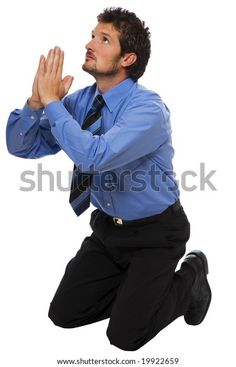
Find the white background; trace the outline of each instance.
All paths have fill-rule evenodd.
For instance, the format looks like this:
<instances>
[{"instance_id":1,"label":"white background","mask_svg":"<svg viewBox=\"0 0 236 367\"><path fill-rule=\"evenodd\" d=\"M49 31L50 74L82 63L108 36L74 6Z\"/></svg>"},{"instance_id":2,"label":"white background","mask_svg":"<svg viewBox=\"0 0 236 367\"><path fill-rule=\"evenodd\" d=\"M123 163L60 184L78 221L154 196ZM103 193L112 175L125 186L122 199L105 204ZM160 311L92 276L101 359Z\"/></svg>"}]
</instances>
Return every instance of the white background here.
<instances>
[{"instance_id":1,"label":"white background","mask_svg":"<svg viewBox=\"0 0 236 367\"><path fill-rule=\"evenodd\" d=\"M0 142L1 176L0 184L1 206L1 258L0 262L1 296L0 307L1 355L0 364L5 367L18 366L30 367L57 366L56 359L99 358L134 358L138 360L143 357L179 357L179 367L234 366L234 337L236 304L235 299L235 176L234 126L235 122L235 22L234 1L200 0L114 1L44 0L39 1L9 0L1 4L0 14L1 56ZM189 177L188 185L197 185L197 189L189 192L182 190L181 200L191 223L192 233L187 249L201 248L208 255L210 268L209 280L211 284L213 295L212 305L205 321L198 328L185 325L183 318L178 319L137 352L124 352L110 345L105 333L108 320L80 328L67 330L54 326L47 316L50 301L64 272L65 265L76 252L85 236L90 234L89 220L91 209L78 219L68 204L68 193L57 190L49 191L48 177L43 177L43 191L24 192L19 189L21 185L20 174L26 170L37 171L38 163L42 164L44 170L61 171L65 186L67 182L67 172L72 169L72 163L64 153L38 160L26 160L17 158L8 154L5 142L5 127L9 113L16 108L22 108L31 91L31 86L40 54L46 54L49 48L59 44L65 51L65 73L76 76L71 91L93 83L93 79L81 70L85 50L84 46L90 38L91 29L96 25L96 15L107 6L121 6L133 11L150 27L152 34L152 56L146 72L140 83L158 92L172 112L173 141L176 153L174 163L178 178L185 170L194 170L198 177ZM206 186L204 192L199 188L199 168L201 162L205 163L206 171L217 170L212 180L218 191L212 191Z\"/></svg>"}]
</instances>

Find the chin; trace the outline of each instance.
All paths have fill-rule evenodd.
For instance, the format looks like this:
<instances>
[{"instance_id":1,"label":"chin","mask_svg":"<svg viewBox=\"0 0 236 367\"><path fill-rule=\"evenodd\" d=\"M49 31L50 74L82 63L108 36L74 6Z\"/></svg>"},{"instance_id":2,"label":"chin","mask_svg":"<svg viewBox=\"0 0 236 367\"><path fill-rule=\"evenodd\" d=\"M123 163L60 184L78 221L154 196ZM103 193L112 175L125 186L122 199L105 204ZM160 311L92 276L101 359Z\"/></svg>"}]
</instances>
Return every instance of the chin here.
<instances>
[{"instance_id":1,"label":"chin","mask_svg":"<svg viewBox=\"0 0 236 367\"><path fill-rule=\"evenodd\" d=\"M95 73L94 68L89 67L86 62L82 65L82 70L92 75L93 77Z\"/></svg>"},{"instance_id":2,"label":"chin","mask_svg":"<svg viewBox=\"0 0 236 367\"><path fill-rule=\"evenodd\" d=\"M86 61L82 66L82 68L85 72L86 71L89 69Z\"/></svg>"}]
</instances>

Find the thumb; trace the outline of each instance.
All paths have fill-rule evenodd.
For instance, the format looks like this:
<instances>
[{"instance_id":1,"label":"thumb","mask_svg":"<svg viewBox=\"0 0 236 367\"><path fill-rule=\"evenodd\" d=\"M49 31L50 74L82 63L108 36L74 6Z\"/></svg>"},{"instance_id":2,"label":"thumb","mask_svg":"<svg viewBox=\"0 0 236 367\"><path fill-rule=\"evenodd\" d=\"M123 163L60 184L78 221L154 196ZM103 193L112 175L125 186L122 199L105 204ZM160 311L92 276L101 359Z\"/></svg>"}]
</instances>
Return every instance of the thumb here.
<instances>
[{"instance_id":1,"label":"thumb","mask_svg":"<svg viewBox=\"0 0 236 367\"><path fill-rule=\"evenodd\" d=\"M62 81L62 82L64 89L65 94L67 94L71 86L74 79L75 78L69 75L68 75L64 77Z\"/></svg>"}]
</instances>

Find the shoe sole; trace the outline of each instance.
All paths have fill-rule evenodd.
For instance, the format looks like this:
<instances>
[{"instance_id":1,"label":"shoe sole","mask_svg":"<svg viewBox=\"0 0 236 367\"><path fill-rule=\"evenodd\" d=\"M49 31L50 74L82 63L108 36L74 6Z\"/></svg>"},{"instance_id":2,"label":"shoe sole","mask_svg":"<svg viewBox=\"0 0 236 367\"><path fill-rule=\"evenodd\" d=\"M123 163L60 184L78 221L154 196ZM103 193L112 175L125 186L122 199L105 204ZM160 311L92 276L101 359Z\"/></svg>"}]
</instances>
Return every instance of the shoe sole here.
<instances>
[{"instance_id":1,"label":"shoe sole","mask_svg":"<svg viewBox=\"0 0 236 367\"><path fill-rule=\"evenodd\" d=\"M190 323L185 317L185 322L190 325L194 325L195 326L201 324L204 319L207 313L211 302L212 294L211 289L208 282L207 278L207 274L209 274L209 268L207 259L204 253L198 250L193 250L187 255L194 255L198 257L201 261L203 265L204 269L204 277L207 285L209 297L209 300L206 307L205 313L204 313L202 318L199 322L195 323Z\"/></svg>"}]
</instances>

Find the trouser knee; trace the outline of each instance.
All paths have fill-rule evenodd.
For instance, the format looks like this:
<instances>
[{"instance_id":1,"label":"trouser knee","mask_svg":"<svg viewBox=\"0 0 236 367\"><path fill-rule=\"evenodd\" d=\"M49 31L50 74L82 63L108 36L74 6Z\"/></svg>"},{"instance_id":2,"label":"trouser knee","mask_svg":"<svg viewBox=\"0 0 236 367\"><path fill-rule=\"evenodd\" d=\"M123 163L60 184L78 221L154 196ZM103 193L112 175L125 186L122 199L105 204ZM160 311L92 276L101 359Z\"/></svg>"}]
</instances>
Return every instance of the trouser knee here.
<instances>
[{"instance_id":1,"label":"trouser knee","mask_svg":"<svg viewBox=\"0 0 236 367\"><path fill-rule=\"evenodd\" d=\"M58 309L52 302L49 307L48 316L53 323L57 326L64 328L69 328L73 327L69 316L65 311L59 310Z\"/></svg>"},{"instance_id":2,"label":"trouser knee","mask_svg":"<svg viewBox=\"0 0 236 367\"><path fill-rule=\"evenodd\" d=\"M48 312L48 316L55 325L65 328L72 328L86 325L100 320L96 314L93 309L89 309L83 305L80 305L80 307L73 307L73 304L69 304L65 305L60 299L54 298L50 305L49 311Z\"/></svg>"},{"instance_id":3,"label":"trouser knee","mask_svg":"<svg viewBox=\"0 0 236 367\"><path fill-rule=\"evenodd\" d=\"M128 351L134 351L140 348L144 343L142 344L138 335L134 336L134 330L129 330L128 328L119 326L114 326L109 325L107 331L107 336L111 344L119 348L120 349Z\"/></svg>"}]
</instances>

